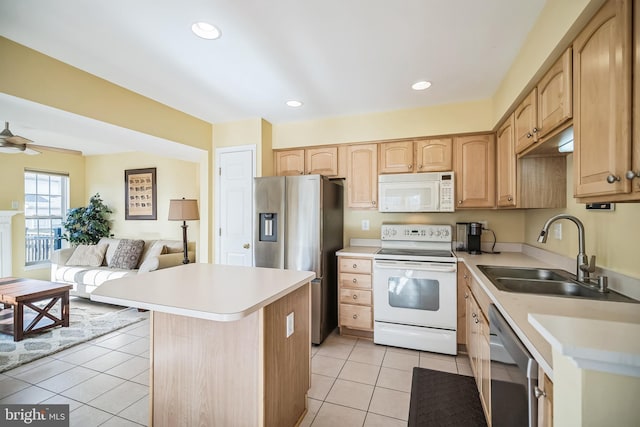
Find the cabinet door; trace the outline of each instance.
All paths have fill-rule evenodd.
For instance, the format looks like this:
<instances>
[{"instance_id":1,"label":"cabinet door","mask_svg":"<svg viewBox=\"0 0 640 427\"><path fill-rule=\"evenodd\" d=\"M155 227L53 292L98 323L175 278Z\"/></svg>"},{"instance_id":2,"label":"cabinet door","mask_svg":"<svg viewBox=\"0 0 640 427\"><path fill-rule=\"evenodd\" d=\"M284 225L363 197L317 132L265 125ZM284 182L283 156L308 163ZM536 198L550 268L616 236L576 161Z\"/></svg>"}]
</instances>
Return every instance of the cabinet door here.
<instances>
[{"instance_id":1,"label":"cabinet door","mask_svg":"<svg viewBox=\"0 0 640 427\"><path fill-rule=\"evenodd\" d=\"M536 142L538 137L537 128L537 91L534 87L532 91L515 110L515 127L516 149L516 153L520 153Z\"/></svg>"},{"instance_id":2,"label":"cabinet door","mask_svg":"<svg viewBox=\"0 0 640 427\"><path fill-rule=\"evenodd\" d=\"M414 142L415 150L415 156L416 172L452 171L452 162L453 142L452 138L444 138L442 139L431 139L417 140Z\"/></svg>"},{"instance_id":3,"label":"cabinet door","mask_svg":"<svg viewBox=\"0 0 640 427\"><path fill-rule=\"evenodd\" d=\"M466 325L466 345L467 351L470 361L471 368L476 379L478 382L478 373L479 375L477 364L478 357L477 350L477 333L476 322L478 307L473 298L473 296L468 286L465 290L465 295L466 307L465 311Z\"/></svg>"},{"instance_id":4,"label":"cabinet door","mask_svg":"<svg viewBox=\"0 0 640 427\"><path fill-rule=\"evenodd\" d=\"M353 208L360 208L377 209L377 144L364 144L362 145L352 145L347 148L347 179L348 207Z\"/></svg>"},{"instance_id":5,"label":"cabinet door","mask_svg":"<svg viewBox=\"0 0 640 427\"><path fill-rule=\"evenodd\" d=\"M471 135L473 136L456 137L454 141L454 151L457 208L486 208L495 206L495 140L494 135Z\"/></svg>"},{"instance_id":6,"label":"cabinet door","mask_svg":"<svg viewBox=\"0 0 640 427\"><path fill-rule=\"evenodd\" d=\"M633 44L635 47L634 52L633 79L634 83L633 106L634 115L633 122L632 161L632 170L625 176L632 181L632 187L635 194L634 199L637 200L640 198L640 6L636 1L636 6L634 6L634 27Z\"/></svg>"},{"instance_id":7,"label":"cabinet door","mask_svg":"<svg viewBox=\"0 0 640 427\"><path fill-rule=\"evenodd\" d=\"M538 137L541 138L572 117L572 51L570 47L563 55L551 68L540 81L537 86L538 100Z\"/></svg>"},{"instance_id":8,"label":"cabinet door","mask_svg":"<svg viewBox=\"0 0 640 427\"><path fill-rule=\"evenodd\" d=\"M466 329L466 304L468 297L468 293L467 289L468 283L468 271L464 263L458 261L457 280L457 344L465 344L467 339Z\"/></svg>"},{"instance_id":9,"label":"cabinet door","mask_svg":"<svg viewBox=\"0 0 640 427\"><path fill-rule=\"evenodd\" d=\"M516 207L516 199L517 179L516 172L517 160L515 152L514 130L515 124L515 116L513 113L497 131L497 205L500 207Z\"/></svg>"},{"instance_id":10,"label":"cabinet door","mask_svg":"<svg viewBox=\"0 0 640 427\"><path fill-rule=\"evenodd\" d=\"M388 173L406 173L413 172L413 141L396 141L392 142L379 143L379 173L383 174Z\"/></svg>"},{"instance_id":11,"label":"cabinet door","mask_svg":"<svg viewBox=\"0 0 640 427\"><path fill-rule=\"evenodd\" d=\"M300 175L304 174L304 161L305 157L303 148L294 150L279 151L275 153L275 167L277 176L296 175Z\"/></svg>"},{"instance_id":12,"label":"cabinet door","mask_svg":"<svg viewBox=\"0 0 640 427\"><path fill-rule=\"evenodd\" d=\"M538 388L542 393L538 400L538 427L553 427L553 383L545 373L542 368L539 368L538 381Z\"/></svg>"},{"instance_id":13,"label":"cabinet door","mask_svg":"<svg viewBox=\"0 0 640 427\"><path fill-rule=\"evenodd\" d=\"M305 174L319 174L331 177L338 176L338 151L337 147L324 147L320 148L305 149Z\"/></svg>"},{"instance_id":14,"label":"cabinet door","mask_svg":"<svg viewBox=\"0 0 640 427\"><path fill-rule=\"evenodd\" d=\"M592 19L574 41L574 78L574 196L579 197L601 195L612 195L629 192L631 188L630 181L625 178L625 174L631 167L631 0L609 0Z\"/></svg>"}]
</instances>

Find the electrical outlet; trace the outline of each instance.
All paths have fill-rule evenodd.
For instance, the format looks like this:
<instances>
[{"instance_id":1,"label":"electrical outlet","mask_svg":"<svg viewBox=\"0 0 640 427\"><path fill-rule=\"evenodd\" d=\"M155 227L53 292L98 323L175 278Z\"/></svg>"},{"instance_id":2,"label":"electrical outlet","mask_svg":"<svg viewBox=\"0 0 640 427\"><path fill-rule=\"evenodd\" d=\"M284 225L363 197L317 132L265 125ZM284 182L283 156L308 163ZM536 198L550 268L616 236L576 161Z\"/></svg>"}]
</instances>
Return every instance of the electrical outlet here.
<instances>
[{"instance_id":1,"label":"electrical outlet","mask_svg":"<svg viewBox=\"0 0 640 427\"><path fill-rule=\"evenodd\" d=\"M19 202L17 201L12 201L11 204L11 208L15 210L17 210L19 207Z\"/></svg>"},{"instance_id":2,"label":"electrical outlet","mask_svg":"<svg viewBox=\"0 0 640 427\"><path fill-rule=\"evenodd\" d=\"M481 224L482 224L482 228L484 229L488 229L488 221L486 220L479 220L481 221L476 221Z\"/></svg>"},{"instance_id":3,"label":"electrical outlet","mask_svg":"<svg viewBox=\"0 0 640 427\"><path fill-rule=\"evenodd\" d=\"M363 219L361 222L361 229L364 231L366 231L370 229L370 221L367 219Z\"/></svg>"},{"instance_id":4,"label":"electrical outlet","mask_svg":"<svg viewBox=\"0 0 640 427\"><path fill-rule=\"evenodd\" d=\"M294 332L294 312L292 312L286 316L286 336L287 338L291 336Z\"/></svg>"},{"instance_id":5,"label":"electrical outlet","mask_svg":"<svg viewBox=\"0 0 640 427\"><path fill-rule=\"evenodd\" d=\"M562 225L561 223L557 223L555 224L554 225L554 238L557 240L562 240Z\"/></svg>"}]
</instances>

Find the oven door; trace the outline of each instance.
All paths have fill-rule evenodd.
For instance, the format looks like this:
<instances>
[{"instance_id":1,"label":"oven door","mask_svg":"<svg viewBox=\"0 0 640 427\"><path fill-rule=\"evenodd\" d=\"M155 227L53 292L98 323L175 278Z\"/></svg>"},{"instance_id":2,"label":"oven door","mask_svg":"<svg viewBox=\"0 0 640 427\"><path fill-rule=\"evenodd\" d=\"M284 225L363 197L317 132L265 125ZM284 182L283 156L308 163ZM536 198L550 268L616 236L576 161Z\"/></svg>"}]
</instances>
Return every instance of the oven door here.
<instances>
[{"instance_id":1,"label":"oven door","mask_svg":"<svg viewBox=\"0 0 640 427\"><path fill-rule=\"evenodd\" d=\"M456 305L456 263L421 262L382 260L374 260L374 321L456 330L457 321Z\"/></svg>"}]
</instances>

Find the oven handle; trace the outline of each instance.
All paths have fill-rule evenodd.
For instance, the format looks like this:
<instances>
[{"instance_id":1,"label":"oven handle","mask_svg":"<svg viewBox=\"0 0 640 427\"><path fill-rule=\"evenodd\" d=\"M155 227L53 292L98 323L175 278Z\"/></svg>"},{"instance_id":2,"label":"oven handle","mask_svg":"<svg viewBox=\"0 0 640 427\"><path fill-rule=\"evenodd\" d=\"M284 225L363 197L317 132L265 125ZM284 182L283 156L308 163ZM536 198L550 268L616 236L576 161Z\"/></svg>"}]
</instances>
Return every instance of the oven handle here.
<instances>
[{"instance_id":1,"label":"oven handle","mask_svg":"<svg viewBox=\"0 0 640 427\"><path fill-rule=\"evenodd\" d=\"M401 268L424 271L445 272L456 272L456 264L440 264L434 263L416 262L404 261L400 262L388 261L375 261L374 268L389 269L397 269Z\"/></svg>"}]
</instances>

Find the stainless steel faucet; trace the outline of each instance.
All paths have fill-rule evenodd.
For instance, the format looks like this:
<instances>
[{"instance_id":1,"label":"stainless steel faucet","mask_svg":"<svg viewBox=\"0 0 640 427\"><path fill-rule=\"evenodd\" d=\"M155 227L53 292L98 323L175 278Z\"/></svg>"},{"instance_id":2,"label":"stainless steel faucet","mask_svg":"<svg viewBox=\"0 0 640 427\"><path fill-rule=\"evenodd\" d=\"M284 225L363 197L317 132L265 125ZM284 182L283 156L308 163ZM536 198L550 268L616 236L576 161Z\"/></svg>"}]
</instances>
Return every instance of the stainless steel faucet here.
<instances>
[{"instance_id":1,"label":"stainless steel faucet","mask_svg":"<svg viewBox=\"0 0 640 427\"><path fill-rule=\"evenodd\" d=\"M554 221L561 219L566 219L575 223L578 229L579 237L579 252L577 256L576 274L577 280L581 282L590 283L590 279L589 274L595 271L595 256L592 256L590 263L585 251L585 236L584 225L579 219L574 216L566 214L558 214L548 219L544 225L537 240L541 243L546 243L549 228Z\"/></svg>"}]
</instances>

